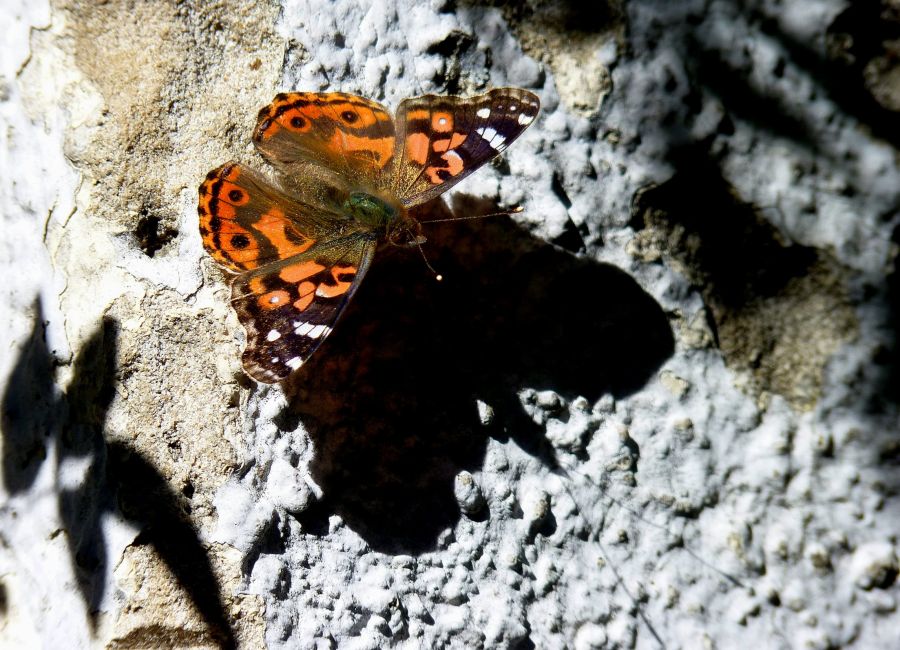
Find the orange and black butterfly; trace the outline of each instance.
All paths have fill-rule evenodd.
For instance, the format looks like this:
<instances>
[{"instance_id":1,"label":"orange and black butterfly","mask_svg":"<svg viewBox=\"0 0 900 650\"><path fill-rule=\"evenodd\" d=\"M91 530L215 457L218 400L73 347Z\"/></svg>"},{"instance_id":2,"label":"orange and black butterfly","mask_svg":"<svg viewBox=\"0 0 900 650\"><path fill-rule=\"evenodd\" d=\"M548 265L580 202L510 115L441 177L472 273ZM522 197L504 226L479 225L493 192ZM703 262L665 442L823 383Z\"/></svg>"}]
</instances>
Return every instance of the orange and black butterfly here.
<instances>
[{"instance_id":1,"label":"orange and black butterfly","mask_svg":"<svg viewBox=\"0 0 900 650\"><path fill-rule=\"evenodd\" d=\"M247 373L261 383L281 381L306 361L330 332L369 267L379 242L421 243L420 224L408 214L408 209L438 196L508 147L536 118L540 105L537 95L522 89L500 88L469 98L429 95L403 100L394 118L380 103L343 93L282 93L260 112L252 138L258 150L282 174L279 187L249 168L232 161L210 172L199 188L199 226L205 250L228 271L236 274L232 282L232 303L248 335L242 362Z\"/></svg>"}]
</instances>

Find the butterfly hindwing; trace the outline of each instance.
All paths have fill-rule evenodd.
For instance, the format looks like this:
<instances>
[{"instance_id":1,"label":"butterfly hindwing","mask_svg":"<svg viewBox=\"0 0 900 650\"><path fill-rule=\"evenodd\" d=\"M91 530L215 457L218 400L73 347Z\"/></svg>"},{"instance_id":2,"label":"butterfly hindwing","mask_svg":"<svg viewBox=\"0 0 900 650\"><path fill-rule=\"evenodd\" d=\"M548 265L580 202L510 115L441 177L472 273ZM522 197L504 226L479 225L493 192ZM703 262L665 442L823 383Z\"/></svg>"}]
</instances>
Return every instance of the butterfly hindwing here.
<instances>
[{"instance_id":1,"label":"butterfly hindwing","mask_svg":"<svg viewBox=\"0 0 900 650\"><path fill-rule=\"evenodd\" d=\"M358 96L344 93L306 93L294 92L278 94L271 104L261 110L253 136L254 144L267 160L289 174L295 174L297 168L310 163L329 169L346 179L363 176L372 187L391 165L395 144L394 123L388 111L378 103Z\"/></svg>"},{"instance_id":2,"label":"butterfly hindwing","mask_svg":"<svg viewBox=\"0 0 900 650\"><path fill-rule=\"evenodd\" d=\"M481 95L468 98L429 95L403 100L397 114L397 145L393 192L408 206L420 204L441 194L507 148L534 120L540 108L539 98L531 92L516 88L498 88Z\"/></svg>"},{"instance_id":3,"label":"butterfly hindwing","mask_svg":"<svg viewBox=\"0 0 900 650\"><path fill-rule=\"evenodd\" d=\"M302 204L275 187L259 174L234 162L230 162L210 172L199 188L199 227L204 247L215 260L232 272L248 271L269 263L303 253L311 247L322 235L330 230L328 217L317 208Z\"/></svg>"},{"instance_id":4,"label":"butterfly hindwing","mask_svg":"<svg viewBox=\"0 0 900 650\"><path fill-rule=\"evenodd\" d=\"M238 277L232 282L232 304L247 334L247 345L242 358L245 371L259 382L272 383L284 379L309 358L329 333L358 286L368 268L374 253L376 241L362 232L341 239L315 246L307 253Z\"/></svg>"}]
</instances>

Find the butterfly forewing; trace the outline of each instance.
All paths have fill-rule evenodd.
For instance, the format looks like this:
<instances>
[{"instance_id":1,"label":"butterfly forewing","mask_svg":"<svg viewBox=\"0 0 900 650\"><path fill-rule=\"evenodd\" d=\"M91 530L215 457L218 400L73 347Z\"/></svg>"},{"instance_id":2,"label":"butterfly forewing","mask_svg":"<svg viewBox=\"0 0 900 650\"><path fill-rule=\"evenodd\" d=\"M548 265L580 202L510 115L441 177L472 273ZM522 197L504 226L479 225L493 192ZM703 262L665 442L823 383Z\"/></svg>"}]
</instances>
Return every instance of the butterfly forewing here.
<instances>
[{"instance_id":1,"label":"butterfly forewing","mask_svg":"<svg viewBox=\"0 0 900 650\"><path fill-rule=\"evenodd\" d=\"M478 96L464 98L429 95L403 100L397 114L397 138L393 191L407 206L417 205L438 196L504 150L533 122L540 108L539 98L529 91L515 88L498 88Z\"/></svg>"},{"instance_id":2,"label":"butterfly forewing","mask_svg":"<svg viewBox=\"0 0 900 650\"><path fill-rule=\"evenodd\" d=\"M395 145L394 123L388 111L378 103L358 96L341 93L284 93L278 95L270 105L261 110L253 137L256 147L267 160L287 174L296 174L298 170L311 163L336 173L344 182L361 177L371 186L375 186L385 170L391 166Z\"/></svg>"},{"instance_id":3,"label":"butterfly forewing","mask_svg":"<svg viewBox=\"0 0 900 650\"><path fill-rule=\"evenodd\" d=\"M211 256L230 271L239 272L255 269L263 265L305 252L318 240L333 230L334 217L329 217L313 206L303 204L276 188L260 175L234 162L230 162L210 172L199 188L199 226L204 247Z\"/></svg>"}]
</instances>

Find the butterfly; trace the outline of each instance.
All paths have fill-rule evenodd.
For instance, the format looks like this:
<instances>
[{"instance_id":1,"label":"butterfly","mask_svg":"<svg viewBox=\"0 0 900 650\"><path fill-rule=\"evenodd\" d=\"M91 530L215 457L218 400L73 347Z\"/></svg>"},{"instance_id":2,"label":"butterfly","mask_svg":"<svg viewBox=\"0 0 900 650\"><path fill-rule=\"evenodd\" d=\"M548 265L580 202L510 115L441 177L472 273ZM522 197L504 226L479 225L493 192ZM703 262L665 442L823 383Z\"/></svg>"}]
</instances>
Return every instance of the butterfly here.
<instances>
[{"instance_id":1,"label":"butterfly","mask_svg":"<svg viewBox=\"0 0 900 650\"><path fill-rule=\"evenodd\" d=\"M508 147L535 119L541 106L537 95L519 88L499 88L468 98L428 95L403 100L394 117L379 103L349 93L280 93L260 112L252 138L257 150L280 173L277 183L249 167L231 161L209 172L199 188L199 228L205 250L232 276L230 300L248 336L242 359L244 370L258 382L273 383L284 379L302 365L326 338L362 280L380 243L404 245L422 244L421 224L408 214L410 209L437 197Z\"/></svg>"}]
</instances>

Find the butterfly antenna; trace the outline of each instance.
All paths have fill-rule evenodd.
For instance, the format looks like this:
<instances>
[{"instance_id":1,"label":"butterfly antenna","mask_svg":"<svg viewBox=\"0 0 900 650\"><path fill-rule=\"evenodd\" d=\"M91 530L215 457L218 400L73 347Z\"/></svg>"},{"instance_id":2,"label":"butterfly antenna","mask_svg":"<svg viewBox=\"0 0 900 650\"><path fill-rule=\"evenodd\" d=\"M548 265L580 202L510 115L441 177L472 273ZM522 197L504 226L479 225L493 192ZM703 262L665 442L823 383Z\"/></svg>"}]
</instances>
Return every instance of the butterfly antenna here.
<instances>
[{"instance_id":1,"label":"butterfly antenna","mask_svg":"<svg viewBox=\"0 0 900 650\"><path fill-rule=\"evenodd\" d=\"M417 240L416 244L419 251L427 268L431 271L437 281L442 281L443 276L436 271L430 263L426 255L422 246L421 241Z\"/></svg>"},{"instance_id":2,"label":"butterfly antenna","mask_svg":"<svg viewBox=\"0 0 900 650\"><path fill-rule=\"evenodd\" d=\"M434 223L479 219L493 217L522 213L524 209L520 206L514 208L509 210L504 210L492 213L477 215L473 215L459 216L447 218L427 220L422 222L423 225Z\"/></svg>"}]
</instances>

